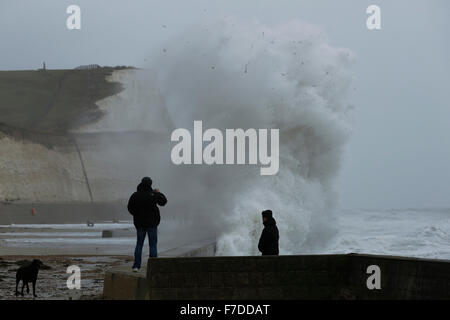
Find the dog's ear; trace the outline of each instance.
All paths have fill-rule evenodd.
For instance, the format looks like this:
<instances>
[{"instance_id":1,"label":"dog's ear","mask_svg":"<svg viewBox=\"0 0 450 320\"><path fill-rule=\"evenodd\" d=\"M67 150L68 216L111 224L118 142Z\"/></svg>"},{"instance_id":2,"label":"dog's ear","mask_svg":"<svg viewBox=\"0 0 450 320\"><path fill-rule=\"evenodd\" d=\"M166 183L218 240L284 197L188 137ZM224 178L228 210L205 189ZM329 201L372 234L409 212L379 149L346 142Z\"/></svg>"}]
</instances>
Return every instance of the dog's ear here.
<instances>
[{"instance_id":1,"label":"dog's ear","mask_svg":"<svg viewBox=\"0 0 450 320\"><path fill-rule=\"evenodd\" d=\"M34 259L32 262L32 264L36 265L40 267L44 265L43 262L39 259Z\"/></svg>"}]
</instances>

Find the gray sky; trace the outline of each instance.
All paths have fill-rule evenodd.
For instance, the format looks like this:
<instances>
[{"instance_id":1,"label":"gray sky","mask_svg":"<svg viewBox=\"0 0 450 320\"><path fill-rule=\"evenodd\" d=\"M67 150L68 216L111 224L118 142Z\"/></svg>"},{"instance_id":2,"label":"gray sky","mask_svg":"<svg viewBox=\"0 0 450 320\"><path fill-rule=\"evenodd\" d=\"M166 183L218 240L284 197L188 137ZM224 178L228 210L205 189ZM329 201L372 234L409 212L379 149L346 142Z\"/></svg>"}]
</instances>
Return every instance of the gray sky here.
<instances>
[{"instance_id":1,"label":"gray sky","mask_svg":"<svg viewBox=\"0 0 450 320\"><path fill-rule=\"evenodd\" d=\"M355 81L352 103L355 107L352 114L353 134L347 146L338 183L342 206L348 208L381 208L450 207L450 24L449 20L450 4L449 0L357 0L273 1L253 0L237 1L191 0L187 1L113 0L0 0L0 70L36 69L46 60L48 68L71 68L82 64L97 63L101 65L126 65L145 66L151 53L160 50L166 39L203 17L219 17L230 16L245 19L256 19L269 25L298 18L322 27L332 45L349 48L356 54ZM82 12L82 30L70 31L65 27L66 7L71 4L80 5ZM381 7L382 30L370 31L366 28L366 7L374 3Z\"/></svg>"}]
</instances>

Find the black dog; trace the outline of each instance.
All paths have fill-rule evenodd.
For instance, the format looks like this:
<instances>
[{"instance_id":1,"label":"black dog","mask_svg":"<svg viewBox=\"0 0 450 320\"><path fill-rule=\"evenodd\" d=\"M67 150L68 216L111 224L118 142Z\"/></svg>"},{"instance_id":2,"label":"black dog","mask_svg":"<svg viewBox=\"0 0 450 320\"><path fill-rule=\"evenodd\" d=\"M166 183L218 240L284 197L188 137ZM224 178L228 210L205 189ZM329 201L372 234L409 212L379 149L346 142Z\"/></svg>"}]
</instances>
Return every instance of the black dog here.
<instances>
[{"instance_id":1,"label":"black dog","mask_svg":"<svg viewBox=\"0 0 450 320\"><path fill-rule=\"evenodd\" d=\"M23 296L24 287L26 284L27 289L27 293L29 293L29 288L28 283L31 282L33 286L33 296L36 297L38 296L35 293L35 287L38 274L39 270L43 265L42 261L38 259L34 259L31 263L20 267L17 271L16 276L16 293L15 291L16 297L19 293L17 289L18 289L18 285L21 279L22 281L22 286L21 295Z\"/></svg>"}]
</instances>

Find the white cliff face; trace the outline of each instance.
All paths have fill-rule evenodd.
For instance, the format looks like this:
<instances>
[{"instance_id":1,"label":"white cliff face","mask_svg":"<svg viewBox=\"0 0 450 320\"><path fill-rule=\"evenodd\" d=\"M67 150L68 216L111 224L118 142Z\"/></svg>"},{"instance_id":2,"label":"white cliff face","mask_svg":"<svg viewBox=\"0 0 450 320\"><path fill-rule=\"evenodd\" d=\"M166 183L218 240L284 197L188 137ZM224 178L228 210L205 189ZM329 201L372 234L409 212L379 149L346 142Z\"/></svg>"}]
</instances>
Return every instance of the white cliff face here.
<instances>
[{"instance_id":1,"label":"white cliff face","mask_svg":"<svg viewBox=\"0 0 450 320\"><path fill-rule=\"evenodd\" d=\"M56 146L49 147L26 140L15 139L4 135L0 136L0 201L25 203L30 202L52 203L57 202L105 202L126 200L135 189L142 176L150 172L155 173L160 168L164 166L164 160L154 159L157 155L169 153L161 148L152 146L154 133L146 132L107 132L109 133L76 134L69 138L61 137L62 141Z\"/></svg>"},{"instance_id":2,"label":"white cliff face","mask_svg":"<svg viewBox=\"0 0 450 320\"><path fill-rule=\"evenodd\" d=\"M122 84L125 89L118 93L101 100L97 102L99 109L104 112L104 116L100 120L95 123L88 124L73 131L78 133L109 132L138 131L149 131L161 133L167 133L171 126L169 122L163 99L161 95L154 85L154 80L151 72L137 69L115 70L112 75L105 79L110 82L118 82Z\"/></svg>"},{"instance_id":3,"label":"white cliff face","mask_svg":"<svg viewBox=\"0 0 450 320\"><path fill-rule=\"evenodd\" d=\"M11 200L21 202L45 202L90 201L89 194L78 155L74 147L70 147L50 149L42 145L27 141L20 141L0 134L0 148L1 152L0 163L0 201Z\"/></svg>"}]
</instances>

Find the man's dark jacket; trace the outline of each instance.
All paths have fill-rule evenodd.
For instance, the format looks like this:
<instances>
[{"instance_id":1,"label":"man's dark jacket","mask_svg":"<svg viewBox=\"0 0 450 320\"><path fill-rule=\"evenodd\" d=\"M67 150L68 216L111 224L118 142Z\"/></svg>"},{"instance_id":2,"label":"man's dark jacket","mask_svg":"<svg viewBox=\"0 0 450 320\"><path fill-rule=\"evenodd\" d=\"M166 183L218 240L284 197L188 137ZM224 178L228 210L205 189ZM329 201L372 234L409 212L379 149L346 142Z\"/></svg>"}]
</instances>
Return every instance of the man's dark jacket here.
<instances>
[{"instance_id":1,"label":"man's dark jacket","mask_svg":"<svg viewBox=\"0 0 450 320\"><path fill-rule=\"evenodd\" d=\"M263 222L264 226L258 245L258 248L262 255L279 255L279 245L278 247L279 239L279 232L274 218L271 217L266 220L268 221Z\"/></svg>"},{"instance_id":2,"label":"man's dark jacket","mask_svg":"<svg viewBox=\"0 0 450 320\"><path fill-rule=\"evenodd\" d=\"M158 226L160 222L160 214L158 206L164 206L167 202L167 200L163 193L155 192L150 186L140 183L137 188L137 191L132 194L129 200L127 208L131 215L133 215L133 221L136 228L153 228Z\"/></svg>"}]
</instances>

